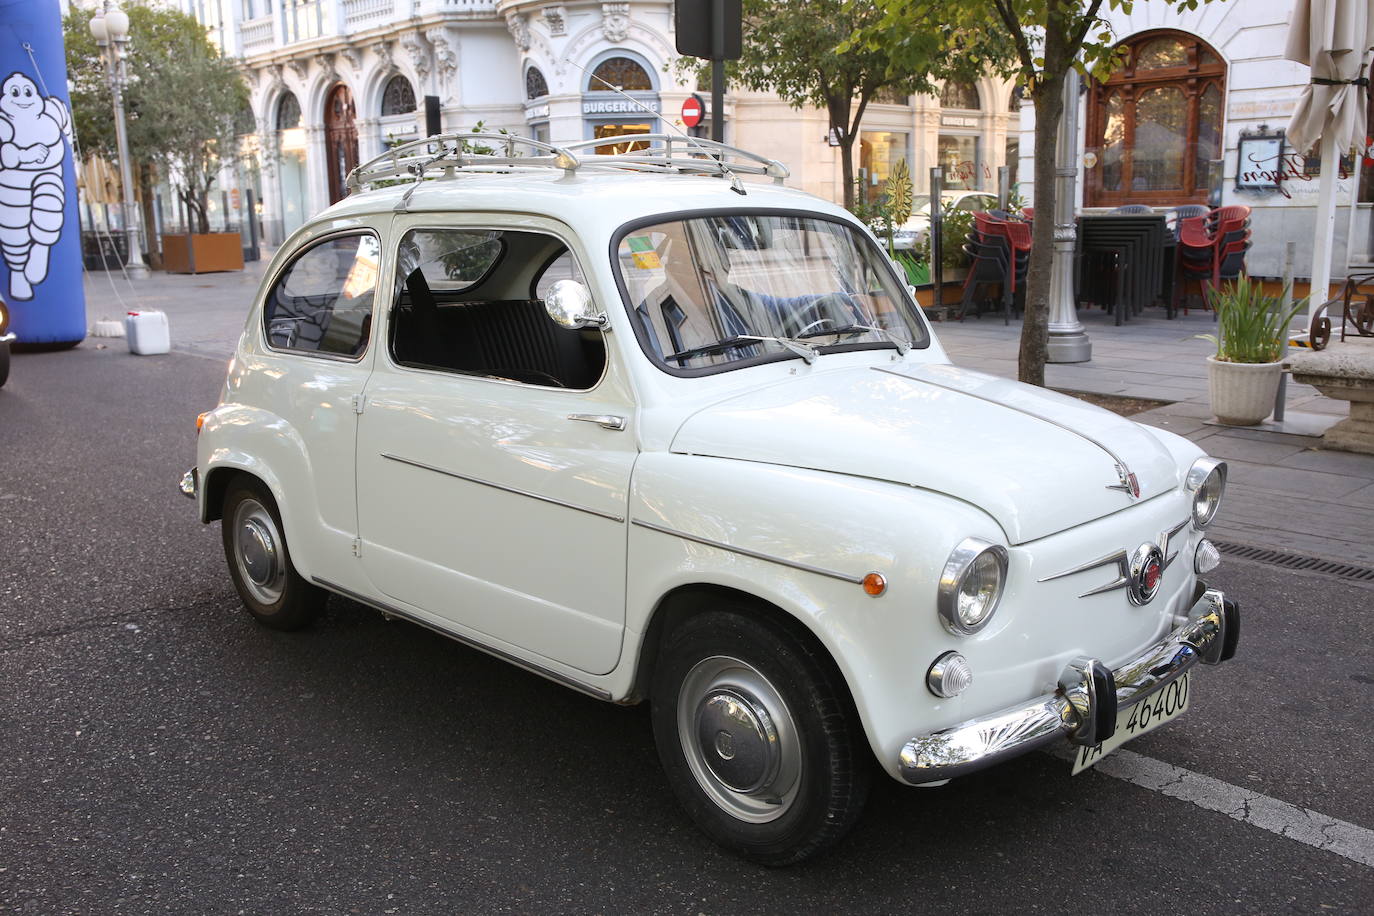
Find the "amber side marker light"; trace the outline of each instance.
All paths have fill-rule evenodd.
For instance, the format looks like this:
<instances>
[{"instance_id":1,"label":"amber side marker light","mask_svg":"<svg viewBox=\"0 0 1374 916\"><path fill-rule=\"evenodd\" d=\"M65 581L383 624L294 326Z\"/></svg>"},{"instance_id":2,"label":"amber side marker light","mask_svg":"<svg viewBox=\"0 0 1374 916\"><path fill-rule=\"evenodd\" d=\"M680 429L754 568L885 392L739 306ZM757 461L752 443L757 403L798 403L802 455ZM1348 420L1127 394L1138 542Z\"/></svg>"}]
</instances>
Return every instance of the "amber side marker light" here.
<instances>
[{"instance_id":1,"label":"amber side marker light","mask_svg":"<svg viewBox=\"0 0 1374 916\"><path fill-rule=\"evenodd\" d=\"M881 595L885 592L887 585L885 578L879 573L875 572L871 572L864 577L862 584L865 592L870 596L876 597Z\"/></svg>"},{"instance_id":2,"label":"amber side marker light","mask_svg":"<svg viewBox=\"0 0 1374 916\"><path fill-rule=\"evenodd\" d=\"M196 430L198 434L202 429L209 412L203 412L198 415L196 421Z\"/></svg>"}]
</instances>

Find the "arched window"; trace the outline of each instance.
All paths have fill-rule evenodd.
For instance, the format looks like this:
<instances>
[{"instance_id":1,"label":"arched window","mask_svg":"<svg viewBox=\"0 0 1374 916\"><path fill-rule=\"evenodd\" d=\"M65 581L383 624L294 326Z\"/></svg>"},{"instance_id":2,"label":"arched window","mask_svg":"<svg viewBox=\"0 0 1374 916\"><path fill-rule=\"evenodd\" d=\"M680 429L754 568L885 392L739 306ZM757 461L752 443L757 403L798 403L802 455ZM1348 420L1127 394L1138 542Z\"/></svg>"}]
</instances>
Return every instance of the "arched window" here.
<instances>
[{"instance_id":1,"label":"arched window","mask_svg":"<svg viewBox=\"0 0 1374 916\"><path fill-rule=\"evenodd\" d=\"M1020 113L1023 100L1025 96L1025 88L1023 83L1018 81L1013 87L1010 97L1008 109L1011 113Z\"/></svg>"},{"instance_id":2,"label":"arched window","mask_svg":"<svg viewBox=\"0 0 1374 916\"><path fill-rule=\"evenodd\" d=\"M639 63L627 57L611 57L601 62L595 69L588 82L587 92L608 91L607 84L617 87L624 91L653 91L653 86L649 75Z\"/></svg>"},{"instance_id":3,"label":"arched window","mask_svg":"<svg viewBox=\"0 0 1374 916\"><path fill-rule=\"evenodd\" d=\"M417 106L414 91L407 77L398 74L392 77L387 83L383 91L381 112L383 116L404 114L414 112Z\"/></svg>"},{"instance_id":4,"label":"arched window","mask_svg":"<svg viewBox=\"0 0 1374 916\"><path fill-rule=\"evenodd\" d=\"M549 90L545 77L537 67L532 66L526 71L525 84L527 99L532 100L549 95Z\"/></svg>"},{"instance_id":5,"label":"arched window","mask_svg":"<svg viewBox=\"0 0 1374 916\"><path fill-rule=\"evenodd\" d=\"M1123 64L1105 82L1094 84L1089 100L1088 146L1098 152L1098 162L1086 175L1087 204L1091 206L1113 206L1128 202L1164 205L1205 202L1221 175L1223 102L1226 67L1217 54L1196 36L1170 31L1152 31L1122 42Z\"/></svg>"},{"instance_id":6,"label":"arched window","mask_svg":"<svg viewBox=\"0 0 1374 916\"><path fill-rule=\"evenodd\" d=\"M301 116L301 110L295 95L287 91L278 102L276 118L276 129L281 130L293 129L300 126Z\"/></svg>"},{"instance_id":7,"label":"arched window","mask_svg":"<svg viewBox=\"0 0 1374 916\"><path fill-rule=\"evenodd\" d=\"M972 83L950 80L945 83L941 91L940 98L942 108L948 108L968 110L980 110L981 106L977 89Z\"/></svg>"}]
</instances>

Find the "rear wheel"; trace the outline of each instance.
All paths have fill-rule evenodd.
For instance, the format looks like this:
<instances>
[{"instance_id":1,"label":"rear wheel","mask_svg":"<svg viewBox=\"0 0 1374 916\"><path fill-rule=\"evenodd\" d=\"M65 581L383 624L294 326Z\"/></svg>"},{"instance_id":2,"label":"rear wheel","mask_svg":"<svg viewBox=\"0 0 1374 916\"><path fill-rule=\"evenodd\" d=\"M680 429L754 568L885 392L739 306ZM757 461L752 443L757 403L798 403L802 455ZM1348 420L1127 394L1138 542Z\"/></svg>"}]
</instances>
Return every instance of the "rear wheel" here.
<instances>
[{"instance_id":1,"label":"rear wheel","mask_svg":"<svg viewBox=\"0 0 1374 916\"><path fill-rule=\"evenodd\" d=\"M327 593L303 579L292 566L276 504L267 488L253 477L239 477L228 489L223 506L222 521L222 539L230 573L243 604L253 617L266 626L281 630L294 630L308 625L324 604Z\"/></svg>"},{"instance_id":2,"label":"rear wheel","mask_svg":"<svg viewBox=\"0 0 1374 916\"><path fill-rule=\"evenodd\" d=\"M769 865L784 865L802 860L839 839L858 820L867 794L871 769L866 744L848 696L838 674L815 642L738 607L704 613L688 619L668 636L654 676L651 701L655 740L671 787L693 820L713 840L752 860Z\"/></svg>"}]
</instances>

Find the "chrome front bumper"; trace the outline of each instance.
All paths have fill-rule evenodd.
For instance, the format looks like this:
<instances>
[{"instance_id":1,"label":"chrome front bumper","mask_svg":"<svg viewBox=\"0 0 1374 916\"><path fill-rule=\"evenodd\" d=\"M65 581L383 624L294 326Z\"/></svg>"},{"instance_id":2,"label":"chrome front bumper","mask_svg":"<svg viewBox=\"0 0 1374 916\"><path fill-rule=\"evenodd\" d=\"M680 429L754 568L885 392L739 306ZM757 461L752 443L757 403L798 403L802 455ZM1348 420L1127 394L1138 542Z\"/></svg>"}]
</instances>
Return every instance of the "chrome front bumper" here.
<instances>
[{"instance_id":1,"label":"chrome front bumper","mask_svg":"<svg viewBox=\"0 0 1374 916\"><path fill-rule=\"evenodd\" d=\"M17 336L12 332L11 332L0 335L0 343L8 343L17 339Z\"/></svg>"},{"instance_id":2,"label":"chrome front bumper","mask_svg":"<svg viewBox=\"0 0 1374 916\"><path fill-rule=\"evenodd\" d=\"M898 755L901 778L912 784L932 783L971 773L1034 749L1062 736L1079 745L1096 745L1113 735L1117 710L1141 700L1167 685L1199 662L1217 664L1233 657L1240 633L1239 605L1226 599L1220 590L1205 589L1193 606L1188 622L1134 659L1112 671L1095 659L1077 658L1066 666L1056 691L1020 705L909 740Z\"/></svg>"},{"instance_id":3,"label":"chrome front bumper","mask_svg":"<svg viewBox=\"0 0 1374 916\"><path fill-rule=\"evenodd\" d=\"M197 496L198 484L198 468L192 468L185 472L180 479L178 483L178 491L183 495L194 500Z\"/></svg>"}]
</instances>

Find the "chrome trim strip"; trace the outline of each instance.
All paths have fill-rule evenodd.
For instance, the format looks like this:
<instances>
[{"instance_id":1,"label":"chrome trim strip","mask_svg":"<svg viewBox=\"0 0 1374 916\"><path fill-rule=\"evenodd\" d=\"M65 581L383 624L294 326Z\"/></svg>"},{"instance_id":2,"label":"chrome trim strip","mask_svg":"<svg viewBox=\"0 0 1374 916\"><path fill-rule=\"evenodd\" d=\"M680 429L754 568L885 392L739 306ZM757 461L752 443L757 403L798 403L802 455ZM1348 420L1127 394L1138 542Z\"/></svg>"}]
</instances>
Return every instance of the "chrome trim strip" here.
<instances>
[{"instance_id":1,"label":"chrome trim strip","mask_svg":"<svg viewBox=\"0 0 1374 916\"><path fill-rule=\"evenodd\" d=\"M17 335L11 331L0 336L0 343L8 343L17 340Z\"/></svg>"},{"instance_id":2,"label":"chrome trim strip","mask_svg":"<svg viewBox=\"0 0 1374 916\"><path fill-rule=\"evenodd\" d=\"M321 587L387 615L399 617L470 647L512 664L525 670L604 701L612 700L611 692L587 685L561 673L548 669L425 620L317 577L312 577L312 581Z\"/></svg>"},{"instance_id":3,"label":"chrome trim strip","mask_svg":"<svg viewBox=\"0 0 1374 916\"><path fill-rule=\"evenodd\" d=\"M781 558L686 533L636 519L630 522L634 525L703 545L791 568L824 576L853 584L863 585L864 576L856 576L807 564Z\"/></svg>"},{"instance_id":4,"label":"chrome trim strip","mask_svg":"<svg viewBox=\"0 0 1374 916\"><path fill-rule=\"evenodd\" d=\"M1063 572L1038 579L1037 581L1043 583L1113 563L1119 564L1123 569L1127 558L1127 551L1120 550L1108 555L1088 562Z\"/></svg>"},{"instance_id":5,"label":"chrome trim strip","mask_svg":"<svg viewBox=\"0 0 1374 916\"><path fill-rule=\"evenodd\" d=\"M595 516L619 523L625 523L624 517L604 512L528 491L515 488L471 476L458 473L413 460L388 453L380 453L380 457L450 477L485 486L505 492L533 499Z\"/></svg>"},{"instance_id":6,"label":"chrome trim strip","mask_svg":"<svg viewBox=\"0 0 1374 916\"><path fill-rule=\"evenodd\" d=\"M927 384L987 402L1044 421L1084 440L1096 446L1111 457L1118 467L1118 472L1124 481L1131 472L1125 461L1105 444L1079 430L1049 417L972 392L916 375L881 367L872 367L876 371ZM1108 485L1108 489L1122 489L1125 484Z\"/></svg>"},{"instance_id":7,"label":"chrome trim strip","mask_svg":"<svg viewBox=\"0 0 1374 916\"><path fill-rule=\"evenodd\" d=\"M1061 737L1073 737L1096 714L1087 685L1078 684L1083 675L1071 661L1061 677L1060 689L1009 708L908 740L899 752L898 767L901 777L910 784L932 783L971 773L1027 752ZM1216 664L1222 662L1228 629L1239 625L1238 613L1219 590L1207 589L1194 605L1192 619L1112 672L1119 710L1148 698L1199 663Z\"/></svg>"},{"instance_id":8,"label":"chrome trim strip","mask_svg":"<svg viewBox=\"0 0 1374 916\"><path fill-rule=\"evenodd\" d=\"M1179 555L1179 551L1175 550L1171 555L1169 551L1175 538L1189 523L1192 518L1188 517L1182 522L1160 535L1160 549L1165 554L1164 567L1165 571Z\"/></svg>"}]
</instances>

